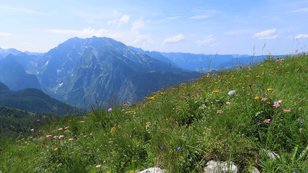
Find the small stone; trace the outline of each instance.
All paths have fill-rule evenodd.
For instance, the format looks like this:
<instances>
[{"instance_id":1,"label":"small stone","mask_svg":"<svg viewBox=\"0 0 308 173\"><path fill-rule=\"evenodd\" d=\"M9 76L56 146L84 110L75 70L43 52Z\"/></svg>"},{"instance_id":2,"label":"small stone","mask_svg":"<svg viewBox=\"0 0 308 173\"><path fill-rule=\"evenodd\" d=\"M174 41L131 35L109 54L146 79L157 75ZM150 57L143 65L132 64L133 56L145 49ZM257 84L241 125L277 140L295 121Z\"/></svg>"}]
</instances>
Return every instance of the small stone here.
<instances>
[{"instance_id":1,"label":"small stone","mask_svg":"<svg viewBox=\"0 0 308 173\"><path fill-rule=\"evenodd\" d=\"M265 154L267 156L272 160L277 160L275 159L280 158L280 156L276 153L272 151L266 150L265 151L264 149L260 151Z\"/></svg>"},{"instance_id":2,"label":"small stone","mask_svg":"<svg viewBox=\"0 0 308 173\"><path fill-rule=\"evenodd\" d=\"M236 90L232 90L227 93L229 94L227 95L232 96L236 94Z\"/></svg>"},{"instance_id":3,"label":"small stone","mask_svg":"<svg viewBox=\"0 0 308 173\"><path fill-rule=\"evenodd\" d=\"M139 172L137 173L162 173L166 172L158 167L151 167L153 168L149 168Z\"/></svg>"},{"instance_id":4,"label":"small stone","mask_svg":"<svg viewBox=\"0 0 308 173\"><path fill-rule=\"evenodd\" d=\"M281 158L280 157L277 153L270 151L269 152L268 150L267 155L271 160L276 160L277 158Z\"/></svg>"},{"instance_id":5,"label":"small stone","mask_svg":"<svg viewBox=\"0 0 308 173\"><path fill-rule=\"evenodd\" d=\"M250 169L250 173L260 173L260 171L255 167L253 167Z\"/></svg>"},{"instance_id":6,"label":"small stone","mask_svg":"<svg viewBox=\"0 0 308 173\"><path fill-rule=\"evenodd\" d=\"M235 166L233 162L221 162L212 160L208 162L207 163L207 167L204 168L204 173L237 173L238 171L238 169L236 165Z\"/></svg>"}]
</instances>

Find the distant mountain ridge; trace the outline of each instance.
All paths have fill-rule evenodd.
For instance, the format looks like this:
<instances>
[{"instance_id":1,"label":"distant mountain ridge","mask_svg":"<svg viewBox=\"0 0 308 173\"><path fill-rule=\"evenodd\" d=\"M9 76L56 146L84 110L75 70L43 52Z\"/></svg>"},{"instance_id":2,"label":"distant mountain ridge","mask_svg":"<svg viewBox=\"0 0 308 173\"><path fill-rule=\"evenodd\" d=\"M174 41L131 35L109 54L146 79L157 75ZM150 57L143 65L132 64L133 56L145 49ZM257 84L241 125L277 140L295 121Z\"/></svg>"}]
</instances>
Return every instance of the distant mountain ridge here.
<instances>
[{"instance_id":1,"label":"distant mountain ridge","mask_svg":"<svg viewBox=\"0 0 308 173\"><path fill-rule=\"evenodd\" d=\"M180 53L162 53L160 54L164 56L167 58L174 64L181 68L192 71L206 72L223 70L241 66L249 65L258 63L266 59L268 57L266 56L261 56L239 55L208 55L202 54Z\"/></svg>"},{"instance_id":2,"label":"distant mountain ridge","mask_svg":"<svg viewBox=\"0 0 308 173\"><path fill-rule=\"evenodd\" d=\"M10 89L15 90L20 90L28 88L32 88L41 89L41 87L38 79L35 75L26 73L26 72L22 65L21 65L12 58L8 58L11 56L10 54L7 58L0 60L0 81L6 84Z\"/></svg>"},{"instance_id":3,"label":"distant mountain ridge","mask_svg":"<svg viewBox=\"0 0 308 173\"><path fill-rule=\"evenodd\" d=\"M212 55L181 53L168 53L153 51L146 51L139 48L131 47L110 38L102 37L95 37L83 39L76 37L64 42L46 53L33 53L2 49L3 60L10 59L22 66L25 72L19 73L19 78L10 84L8 81L14 78L13 72L6 72L8 80L0 76L0 81L8 85L11 89L15 90L29 88L40 88L46 93L52 97L75 106L88 109L92 107L110 106L123 103L133 103L140 100L152 92L184 82L192 80L200 76L200 73L211 72L247 65L254 64L260 62L267 57L265 56ZM29 79L30 75L34 76L39 80ZM21 81L27 81L20 83L28 85L24 86L17 83ZM3 52L12 52L12 54L4 53ZM16 68L8 69L8 71Z\"/></svg>"},{"instance_id":4,"label":"distant mountain ridge","mask_svg":"<svg viewBox=\"0 0 308 173\"><path fill-rule=\"evenodd\" d=\"M69 113L74 113L79 110L70 106L52 98L41 91L36 89L28 89L17 91L12 91L4 84L0 82L0 107L6 107L24 110L32 112L43 113L62 115Z\"/></svg>"}]
</instances>

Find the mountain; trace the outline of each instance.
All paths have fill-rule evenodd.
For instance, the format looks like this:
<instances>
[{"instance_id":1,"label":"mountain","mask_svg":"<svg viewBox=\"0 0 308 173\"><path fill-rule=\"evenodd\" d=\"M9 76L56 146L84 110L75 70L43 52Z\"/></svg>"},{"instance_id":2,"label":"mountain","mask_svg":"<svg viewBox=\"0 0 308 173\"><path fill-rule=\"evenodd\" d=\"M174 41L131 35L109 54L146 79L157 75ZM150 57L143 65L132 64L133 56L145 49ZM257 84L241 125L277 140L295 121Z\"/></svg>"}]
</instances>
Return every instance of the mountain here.
<instances>
[{"instance_id":1,"label":"mountain","mask_svg":"<svg viewBox=\"0 0 308 173\"><path fill-rule=\"evenodd\" d=\"M151 92L177 84L181 82L190 80L197 77L198 73L187 72L162 61L160 61L136 50L122 43L109 38L103 38L94 37L86 39L74 38L70 39L45 54L46 60L38 77L43 88L48 94L58 99L79 107L88 108L95 106L109 106L126 102L133 103L143 98Z\"/></svg>"},{"instance_id":2,"label":"mountain","mask_svg":"<svg viewBox=\"0 0 308 173\"><path fill-rule=\"evenodd\" d=\"M2 106L24 110L33 112L42 113L57 114L62 115L68 113L73 113L78 110L70 106L52 98L41 91L36 89L28 89L17 91L12 91L4 84L0 82L0 106Z\"/></svg>"},{"instance_id":3,"label":"mountain","mask_svg":"<svg viewBox=\"0 0 308 173\"><path fill-rule=\"evenodd\" d=\"M29 88L34 88L39 89L41 88L38 80L36 76L35 75L26 73L25 70L22 65L21 65L12 58L9 57L12 55L7 55L9 56L1 60L0 61L0 82L2 82L6 84L10 89L15 90L19 90Z\"/></svg>"},{"instance_id":4,"label":"mountain","mask_svg":"<svg viewBox=\"0 0 308 173\"><path fill-rule=\"evenodd\" d=\"M22 53L22 52L12 48L8 49L4 49L0 48L0 57L4 58L9 55L11 54L12 55L17 55L21 53Z\"/></svg>"},{"instance_id":5,"label":"mountain","mask_svg":"<svg viewBox=\"0 0 308 173\"><path fill-rule=\"evenodd\" d=\"M174 64L181 68L192 71L208 72L213 70L217 71L225 69L228 69L236 67L248 65L258 63L266 59L266 56L260 56L238 55L207 55L201 54L179 53L161 53L161 55L166 57L167 58Z\"/></svg>"}]
</instances>

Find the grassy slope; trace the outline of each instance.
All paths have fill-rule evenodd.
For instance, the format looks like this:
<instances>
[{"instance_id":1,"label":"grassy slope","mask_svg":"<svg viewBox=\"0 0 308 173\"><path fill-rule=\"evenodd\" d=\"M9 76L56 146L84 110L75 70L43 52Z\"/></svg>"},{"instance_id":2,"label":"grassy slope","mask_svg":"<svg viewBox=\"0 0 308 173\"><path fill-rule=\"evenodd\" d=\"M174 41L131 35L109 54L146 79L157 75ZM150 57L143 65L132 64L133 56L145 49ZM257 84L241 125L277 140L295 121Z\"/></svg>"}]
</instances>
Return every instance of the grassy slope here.
<instances>
[{"instance_id":1,"label":"grassy slope","mask_svg":"<svg viewBox=\"0 0 308 173\"><path fill-rule=\"evenodd\" d=\"M231 160L237 164L242 172L248 171L249 167L254 166L265 172L308 172L308 158L305 152L308 142L307 136L308 108L308 56L300 56L295 58L288 58L283 62L267 61L255 67L223 72L219 75L205 76L191 84L184 84L166 91L161 91L156 93L137 105L114 108L112 112L96 111L83 117L68 117L52 124L39 131L35 136L19 140L13 144L0 148L0 170L7 172L55 172L130 172L157 165L171 172L201 172L206 162L212 159L219 160ZM270 150L279 154L281 158L274 161L268 159L262 151ZM46 139L46 134L59 135L64 134L64 139ZM280 108L275 108L271 105L277 100L283 100ZM231 90L237 90L236 95L230 97L227 93ZM268 97L269 104L255 97ZM266 118L272 120L268 125L262 121ZM283 109L292 109L288 114ZM100 169L95 167L101 165ZM67 128L62 130L57 128Z\"/></svg>"}]
</instances>

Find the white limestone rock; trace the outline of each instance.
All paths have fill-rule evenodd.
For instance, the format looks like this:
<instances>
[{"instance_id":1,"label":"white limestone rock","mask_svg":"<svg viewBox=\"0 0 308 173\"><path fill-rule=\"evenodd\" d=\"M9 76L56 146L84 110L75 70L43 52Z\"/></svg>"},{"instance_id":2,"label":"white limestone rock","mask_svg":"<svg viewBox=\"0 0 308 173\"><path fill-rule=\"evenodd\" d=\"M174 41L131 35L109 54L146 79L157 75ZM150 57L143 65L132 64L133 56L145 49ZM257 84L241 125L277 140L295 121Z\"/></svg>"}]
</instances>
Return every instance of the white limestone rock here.
<instances>
[{"instance_id":1,"label":"white limestone rock","mask_svg":"<svg viewBox=\"0 0 308 173\"><path fill-rule=\"evenodd\" d=\"M204 173L237 173L238 171L238 169L236 165L232 162L221 162L212 160L208 162L207 163L207 167L204 168Z\"/></svg>"}]
</instances>

